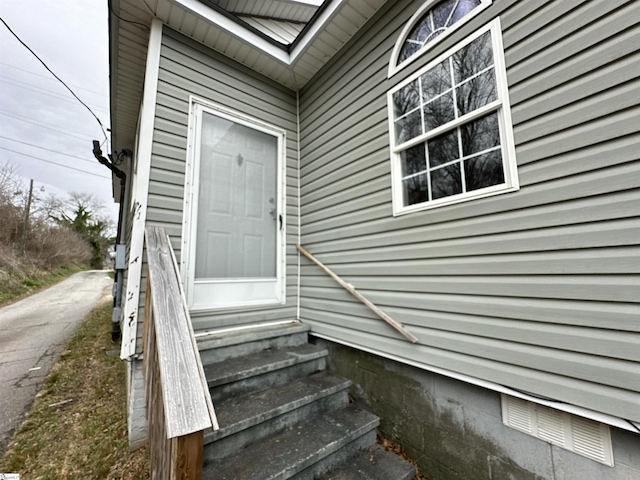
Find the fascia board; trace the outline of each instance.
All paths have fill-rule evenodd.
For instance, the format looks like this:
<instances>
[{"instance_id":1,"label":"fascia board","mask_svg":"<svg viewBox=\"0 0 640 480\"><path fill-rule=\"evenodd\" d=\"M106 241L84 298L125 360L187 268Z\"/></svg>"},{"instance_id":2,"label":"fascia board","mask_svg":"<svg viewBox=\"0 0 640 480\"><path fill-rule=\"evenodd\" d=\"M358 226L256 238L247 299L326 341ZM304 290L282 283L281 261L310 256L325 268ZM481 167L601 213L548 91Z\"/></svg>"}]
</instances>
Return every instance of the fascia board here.
<instances>
[{"instance_id":1,"label":"fascia board","mask_svg":"<svg viewBox=\"0 0 640 480\"><path fill-rule=\"evenodd\" d=\"M254 46L278 61L286 65L290 65L290 54L274 45L260 36L230 19L208 6L196 0L174 0L175 3L185 9L219 27L231 35Z\"/></svg>"},{"instance_id":2,"label":"fascia board","mask_svg":"<svg viewBox=\"0 0 640 480\"><path fill-rule=\"evenodd\" d=\"M334 16L342 5L342 4L346 3L346 0L332 0L328 6L323 10L319 18L312 24L310 29L309 29L295 46L290 55L289 65L293 64L305 52L307 48L324 29L326 25Z\"/></svg>"}]
</instances>

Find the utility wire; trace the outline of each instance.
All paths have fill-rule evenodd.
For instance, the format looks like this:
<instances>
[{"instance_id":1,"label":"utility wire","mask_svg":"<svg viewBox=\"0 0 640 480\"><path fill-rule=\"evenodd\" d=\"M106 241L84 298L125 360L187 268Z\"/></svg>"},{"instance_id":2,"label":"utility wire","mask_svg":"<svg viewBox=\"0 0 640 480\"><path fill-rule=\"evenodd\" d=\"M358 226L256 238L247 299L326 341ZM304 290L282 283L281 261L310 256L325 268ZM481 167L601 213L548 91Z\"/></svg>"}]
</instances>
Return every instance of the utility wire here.
<instances>
[{"instance_id":1,"label":"utility wire","mask_svg":"<svg viewBox=\"0 0 640 480\"><path fill-rule=\"evenodd\" d=\"M39 94L43 95L66 102L76 105L75 101L67 96L61 94L52 90L40 87L25 83L21 83L14 79L8 79L7 77L0 74L0 82L8 84L16 87L25 89L30 90ZM107 110L99 106L91 104L95 110L100 110L107 113Z\"/></svg>"},{"instance_id":2,"label":"utility wire","mask_svg":"<svg viewBox=\"0 0 640 480\"><path fill-rule=\"evenodd\" d=\"M30 155L17 151L4 147L0 146L0 150L4 150L31 158L63 167L90 175L111 180L111 177L90 172L73 167L48 160L43 158Z\"/></svg>"},{"instance_id":3,"label":"utility wire","mask_svg":"<svg viewBox=\"0 0 640 480\"><path fill-rule=\"evenodd\" d=\"M95 161L90 160L86 158L78 156L65 153L58 150L51 149L39 146L32 143L22 141L8 137L0 135L0 138L21 144L58 154L88 162L95 165Z\"/></svg>"},{"instance_id":4,"label":"utility wire","mask_svg":"<svg viewBox=\"0 0 640 480\"><path fill-rule=\"evenodd\" d=\"M4 115L26 123L50 130L60 134L65 135L78 139L83 140L95 138L95 136L74 130L69 130L63 131L46 125L52 125L44 123L31 121L24 118L19 118L22 116L9 113L0 109L0 115ZM69 131L72 131L80 135L74 135Z\"/></svg>"},{"instance_id":5,"label":"utility wire","mask_svg":"<svg viewBox=\"0 0 640 480\"><path fill-rule=\"evenodd\" d=\"M34 72L30 70L19 67L12 64L0 61L0 65L1 65L20 71L49 80L50 81L56 81L53 79L49 76ZM88 89L79 85L70 83L69 85L74 87L77 89L83 90L94 94L100 96L105 97L109 96L103 93ZM10 76L6 78L11 78Z\"/></svg>"},{"instance_id":6,"label":"utility wire","mask_svg":"<svg viewBox=\"0 0 640 480\"><path fill-rule=\"evenodd\" d=\"M2 17L0 17L0 20L9 31L31 54L64 86L93 116L96 120L100 126L102 130L105 137L105 143L109 140L105 129L102 123L98 117L89 106L86 105L65 82L52 71L47 65L25 42L13 31Z\"/></svg>"}]
</instances>

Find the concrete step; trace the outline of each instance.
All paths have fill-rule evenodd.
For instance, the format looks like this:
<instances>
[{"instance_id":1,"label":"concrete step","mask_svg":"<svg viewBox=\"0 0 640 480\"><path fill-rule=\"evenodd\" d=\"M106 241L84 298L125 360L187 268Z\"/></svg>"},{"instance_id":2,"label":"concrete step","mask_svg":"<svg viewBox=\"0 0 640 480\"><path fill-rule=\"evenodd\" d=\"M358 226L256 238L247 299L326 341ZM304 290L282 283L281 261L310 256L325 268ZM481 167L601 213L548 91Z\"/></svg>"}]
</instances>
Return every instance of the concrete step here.
<instances>
[{"instance_id":1,"label":"concrete step","mask_svg":"<svg viewBox=\"0 0 640 480\"><path fill-rule=\"evenodd\" d=\"M223 458L211 461L205 461L203 477L222 480L239 480L243 479L268 480L295 478L299 480L310 480L328 472L357 452L375 443L375 430L380 420L374 415L352 404L341 408L332 410L308 418L292 427Z\"/></svg>"},{"instance_id":2,"label":"concrete step","mask_svg":"<svg viewBox=\"0 0 640 480\"><path fill-rule=\"evenodd\" d=\"M328 352L324 349L308 344L297 346L264 350L241 357L229 358L220 362L205 365L204 368L213 400L217 403L231 396L238 396L251 391L258 391L288 383L293 379L305 376L325 369Z\"/></svg>"},{"instance_id":3,"label":"concrete step","mask_svg":"<svg viewBox=\"0 0 640 480\"><path fill-rule=\"evenodd\" d=\"M348 389L351 383L349 380L323 372L297 379L281 386L239 397L233 397L216 404L216 411L221 428L217 432L210 431L205 434L205 445L204 456L205 460L214 460L228 455L253 443L258 442L291 427L309 417L346 405L348 401Z\"/></svg>"},{"instance_id":4,"label":"concrete step","mask_svg":"<svg viewBox=\"0 0 640 480\"><path fill-rule=\"evenodd\" d=\"M264 350L272 348L280 348L300 345L307 343L309 327L298 323L293 323L284 325L261 327L238 331L214 333L201 337L196 337L203 364L219 362L231 358L241 357Z\"/></svg>"},{"instance_id":5,"label":"concrete step","mask_svg":"<svg viewBox=\"0 0 640 480\"><path fill-rule=\"evenodd\" d=\"M324 476L318 480L412 480L416 474L416 468L411 464L392 452L385 451L380 445L374 445L359 452L354 456L348 459L341 466Z\"/></svg>"}]
</instances>

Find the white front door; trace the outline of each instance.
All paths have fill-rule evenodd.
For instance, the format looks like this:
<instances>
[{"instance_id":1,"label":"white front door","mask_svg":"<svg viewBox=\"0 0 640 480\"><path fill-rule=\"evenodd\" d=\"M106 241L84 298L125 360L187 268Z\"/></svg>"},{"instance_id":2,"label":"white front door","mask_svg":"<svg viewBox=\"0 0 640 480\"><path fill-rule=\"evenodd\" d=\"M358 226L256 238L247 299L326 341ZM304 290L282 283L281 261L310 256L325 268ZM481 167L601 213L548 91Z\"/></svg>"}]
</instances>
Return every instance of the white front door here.
<instances>
[{"instance_id":1,"label":"white front door","mask_svg":"<svg viewBox=\"0 0 640 480\"><path fill-rule=\"evenodd\" d=\"M284 224L282 175L284 133L246 118L194 102L191 138L192 153L188 170L192 180L186 189L188 202L187 207L184 264L188 302L191 310L207 310L248 307L284 302Z\"/></svg>"}]
</instances>

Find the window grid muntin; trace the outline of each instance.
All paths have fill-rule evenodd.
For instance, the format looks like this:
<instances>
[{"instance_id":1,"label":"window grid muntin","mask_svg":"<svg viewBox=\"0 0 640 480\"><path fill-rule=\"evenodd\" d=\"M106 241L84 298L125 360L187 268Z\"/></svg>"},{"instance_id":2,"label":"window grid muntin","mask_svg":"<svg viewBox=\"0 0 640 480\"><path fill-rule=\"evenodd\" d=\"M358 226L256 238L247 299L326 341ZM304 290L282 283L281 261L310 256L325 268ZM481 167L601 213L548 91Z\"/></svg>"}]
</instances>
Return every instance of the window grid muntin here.
<instances>
[{"instance_id":1,"label":"window grid muntin","mask_svg":"<svg viewBox=\"0 0 640 480\"><path fill-rule=\"evenodd\" d=\"M410 60L413 56L417 55L430 43L436 40L437 38L453 28L457 28L457 24L482 5L482 1L478 1L478 3L460 17L452 24L450 23L454 14L460 5L461 0L439 0L433 4L424 14L417 19L407 34L404 41L399 50L396 62L398 66ZM434 17L436 9L441 6L444 7L446 3L453 3L453 4L445 21L437 27ZM424 22L426 16L430 24L430 32L423 41L411 37L417 37ZM404 58L402 58L407 43L418 46L418 49Z\"/></svg>"},{"instance_id":2,"label":"window grid muntin","mask_svg":"<svg viewBox=\"0 0 640 480\"><path fill-rule=\"evenodd\" d=\"M423 98L422 76L443 62L439 62L431 68L427 69L423 72L413 81L393 92L394 95L410 85L414 82L418 82L418 92L420 105L405 113L397 117L395 116L396 104L394 98L394 116L393 120L394 130L394 137L397 141L399 132L397 128L398 122L419 110L421 111L421 126L422 134L404 141L394 147L398 150L402 150L408 142L426 136L434 130L439 129L447 130L453 126L459 121L464 118L474 114L479 110L491 105L498 107L502 104L501 94L495 72L495 61L489 66L483 69L458 83L454 82L453 60L453 54L448 58L450 65L451 87L425 102ZM463 115L459 116L456 91L460 87L485 73L494 71L494 80L496 88L496 100L486 104ZM442 97L449 93L453 95L454 119L450 121L429 130L425 129L424 107L436 100Z\"/></svg>"}]
</instances>

